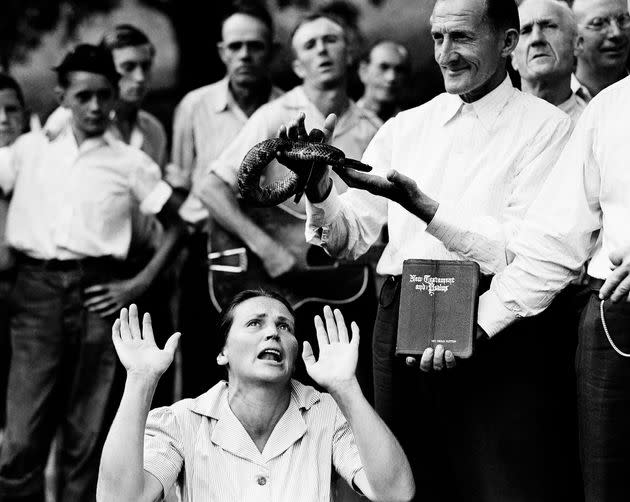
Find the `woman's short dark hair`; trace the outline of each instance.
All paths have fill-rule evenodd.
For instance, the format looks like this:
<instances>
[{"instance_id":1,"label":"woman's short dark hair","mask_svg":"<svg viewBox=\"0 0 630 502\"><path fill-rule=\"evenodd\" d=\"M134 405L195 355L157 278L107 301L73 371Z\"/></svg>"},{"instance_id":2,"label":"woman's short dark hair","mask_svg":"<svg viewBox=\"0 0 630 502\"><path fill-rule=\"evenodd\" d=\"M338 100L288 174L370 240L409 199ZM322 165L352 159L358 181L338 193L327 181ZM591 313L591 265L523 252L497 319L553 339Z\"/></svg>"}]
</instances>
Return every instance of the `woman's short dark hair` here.
<instances>
[{"instance_id":1,"label":"woman's short dark hair","mask_svg":"<svg viewBox=\"0 0 630 502\"><path fill-rule=\"evenodd\" d=\"M0 72L0 90L13 90L15 93L18 100L23 109L25 106L25 102L24 98L23 93L20 86L16 80L12 77L6 73Z\"/></svg>"},{"instance_id":2,"label":"woman's short dark hair","mask_svg":"<svg viewBox=\"0 0 630 502\"><path fill-rule=\"evenodd\" d=\"M233 322L235 309L242 303L250 299L259 297L270 298L278 301L284 305L295 320L295 312L293 308L286 298L274 291L260 288L247 290L242 291L234 296L228 305L221 311L217 325L217 334L218 338L221 342L221 347L225 346L229 332Z\"/></svg>"},{"instance_id":3,"label":"woman's short dark hair","mask_svg":"<svg viewBox=\"0 0 630 502\"><path fill-rule=\"evenodd\" d=\"M104 34L99 45L110 51L127 47L135 47L150 44L152 53L155 53L155 47L147 35L142 31L136 27L130 24L120 24Z\"/></svg>"}]
</instances>

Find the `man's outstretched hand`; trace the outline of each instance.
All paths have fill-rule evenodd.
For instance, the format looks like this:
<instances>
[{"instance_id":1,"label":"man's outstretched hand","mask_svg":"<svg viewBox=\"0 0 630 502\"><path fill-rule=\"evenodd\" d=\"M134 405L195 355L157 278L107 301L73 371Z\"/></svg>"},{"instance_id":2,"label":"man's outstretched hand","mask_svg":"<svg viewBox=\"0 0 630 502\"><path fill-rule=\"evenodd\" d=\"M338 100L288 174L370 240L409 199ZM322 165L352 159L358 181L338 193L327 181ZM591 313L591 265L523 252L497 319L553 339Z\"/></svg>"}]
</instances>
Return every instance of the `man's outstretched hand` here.
<instances>
[{"instance_id":1,"label":"man's outstretched hand","mask_svg":"<svg viewBox=\"0 0 630 502\"><path fill-rule=\"evenodd\" d=\"M366 190L375 195L381 196L398 203L408 211L421 219L428 224L436 213L439 204L422 192L415 181L411 178L395 170L390 170L384 178L349 168L337 173L350 187Z\"/></svg>"}]
</instances>

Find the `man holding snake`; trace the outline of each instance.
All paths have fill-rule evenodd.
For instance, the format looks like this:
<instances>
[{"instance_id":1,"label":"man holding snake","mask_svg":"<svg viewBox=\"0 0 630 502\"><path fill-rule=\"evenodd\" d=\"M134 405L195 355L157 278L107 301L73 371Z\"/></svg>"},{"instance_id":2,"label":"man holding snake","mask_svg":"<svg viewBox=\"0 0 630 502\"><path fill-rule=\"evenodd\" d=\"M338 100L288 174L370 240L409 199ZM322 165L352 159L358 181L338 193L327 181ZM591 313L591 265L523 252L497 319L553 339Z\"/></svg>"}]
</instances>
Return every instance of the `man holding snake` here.
<instances>
[{"instance_id":1,"label":"man holding snake","mask_svg":"<svg viewBox=\"0 0 630 502\"><path fill-rule=\"evenodd\" d=\"M354 188L340 195L333 189L329 167L318 167L307 187L307 240L325 248L331 255L352 258L366 252L386 222L391 236L376 271L390 276L381 291L373 344L376 408L400 439L411 460L416 479L459 480L448 492L430 490L441 483L422 483L424 500L542 501L554 483L544 459L551 445L545 436L548 419L544 412L547 398L552 399L553 383L544 380L544 372L531 373L531 348L547 333L537 325L524 323L494 339L481 334L474 357L457 364L458 368L441 374L432 371L456 365L454 355L439 345L424 352L419 370L414 361L394 358L402 264L408 258L477 261L484 276L482 284L512 261L509 245L524 215L568 139L571 120L550 104L514 89L507 74L507 62L519 39L519 19L516 3L511 0L437 0L430 20L435 52L447 92L418 107L398 114L381 128L368 147L361 161L374 167L373 175L349 170L343 179ZM301 122L288 127L289 138L304 137L306 130ZM334 116L324 123L327 134L334 130ZM449 430L448 439L437 442L441 430ZM414 413L418 403L431 413Z\"/></svg>"}]
</instances>

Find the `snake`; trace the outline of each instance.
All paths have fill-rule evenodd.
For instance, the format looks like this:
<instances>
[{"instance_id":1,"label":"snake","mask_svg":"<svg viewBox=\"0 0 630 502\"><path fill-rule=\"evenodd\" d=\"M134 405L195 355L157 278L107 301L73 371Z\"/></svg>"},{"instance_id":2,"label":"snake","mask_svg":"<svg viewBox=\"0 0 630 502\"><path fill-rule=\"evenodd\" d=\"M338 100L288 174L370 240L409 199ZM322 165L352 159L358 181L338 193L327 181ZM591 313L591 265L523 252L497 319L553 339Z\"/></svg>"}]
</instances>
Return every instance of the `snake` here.
<instances>
[{"instance_id":1,"label":"snake","mask_svg":"<svg viewBox=\"0 0 630 502\"><path fill-rule=\"evenodd\" d=\"M285 201L295 194L299 194L304 190L314 162L330 165L337 172L346 168L351 168L365 172L371 171L371 167L356 160L347 158L342 150L329 144L321 143L324 139L324 133L317 129L313 129L306 140L297 140L285 138L273 138L259 142L250 149L241 162L237 179L238 188L243 200L253 205L265 207L275 206ZM260 179L265 169L274 159L286 165L289 171L284 177L265 186L260 186Z\"/></svg>"}]
</instances>

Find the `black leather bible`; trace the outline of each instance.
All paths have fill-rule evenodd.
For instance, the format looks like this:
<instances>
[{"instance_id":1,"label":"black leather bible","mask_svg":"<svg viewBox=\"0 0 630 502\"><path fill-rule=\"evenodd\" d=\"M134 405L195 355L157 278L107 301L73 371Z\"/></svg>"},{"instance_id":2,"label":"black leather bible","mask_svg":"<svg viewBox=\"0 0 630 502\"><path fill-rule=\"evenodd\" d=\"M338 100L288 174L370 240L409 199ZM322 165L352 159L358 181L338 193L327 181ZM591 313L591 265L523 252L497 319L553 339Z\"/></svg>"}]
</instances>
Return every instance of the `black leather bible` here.
<instances>
[{"instance_id":1,"label":"black leather bible","mask_svg":"<svg viewBox=\"0 0 630 502\"><path fill-rule=\"evenodd\" d=\"M476 327L480 268L476 262L411 259L404 261L401 282L400 305L396 349L396 355L421 355L425 349L440 344L460 358L466 358L472 355Z\"/></svg>"}]
</instances>

